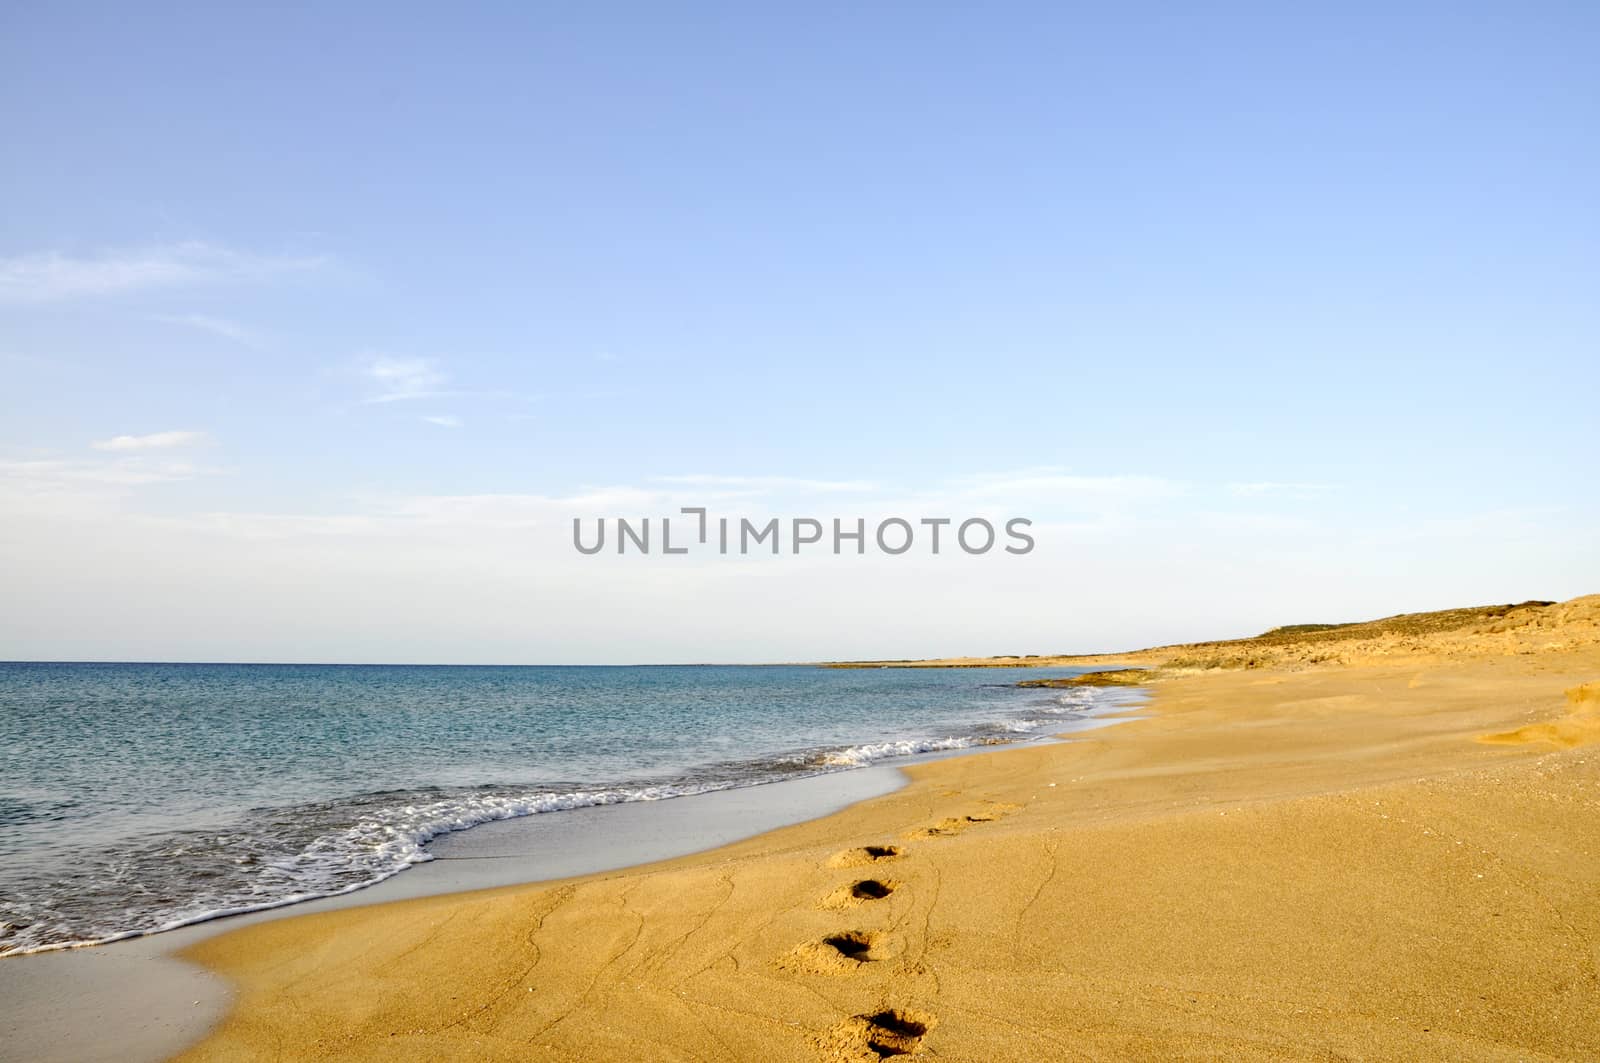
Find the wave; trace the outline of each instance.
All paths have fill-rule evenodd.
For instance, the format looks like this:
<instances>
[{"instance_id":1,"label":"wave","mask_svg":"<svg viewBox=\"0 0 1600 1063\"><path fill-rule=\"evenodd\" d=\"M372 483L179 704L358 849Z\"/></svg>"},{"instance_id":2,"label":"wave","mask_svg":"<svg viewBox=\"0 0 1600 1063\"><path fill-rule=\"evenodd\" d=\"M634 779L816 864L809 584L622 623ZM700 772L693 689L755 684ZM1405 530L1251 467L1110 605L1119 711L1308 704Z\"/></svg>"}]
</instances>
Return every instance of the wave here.
<instances>
[{"instance_id":1,"label":"wave","mask_svg":"<svg viewBox=\"0 0 1600 1063\"><path fill-rule=\"evenodd\" d=\"M663 800L867 766L904 757L1037 740L1067 719L1087 719L1104 710L1126 707L1127 691L1112 697L1075 689L1050 698L990 705L990 719L973 721L964 733L896 738L707 765L691 776L610 786L554 785L534 789L499 787L373 792L335 801L285 808L256 809L227 830L179 831L150 839L141 847L85 856L67 877L59 873L26 881L0 905L0 957L90 946L168 931L228 916L269 910L364 889L433 858L426 846L439 836L497 821L595 806Z\"/></svg>"},{"instance_id":2,"label":"wave","mask_svg":"<svg viewBox=\"0 0 1600 1063\"><path fill-rule=\"evenodd\" d=\"M817 754L817 763L837 767L861 767L886 759L936 752L956 750L981 745L998 744L1005 740L984 738L976 736L965 736L930 739L913 739L862 744Z\"/></svg>"},{"instance_id":3,"label":"wave","mask_svg":"<svg viewBox=\"0 0 1600 1063\"><path fill-rule=\"evenodd\" d=\"M96 945L172 930L231 915L262 911L344 894L372 886L410 867L434 859L424 847L436 837L487 823L549 812L631 802L662 800L732 788L740 783L725 780L698 784L682 783L553 792L463 794L429 800L406 800L393 804L379 803L394 794L363 795L351 804L377 805L348 825L318 834L293 852L270 852L285 839L264 824L256 824L254 843L239 844L227 833L198 839L188 832L130 859L106 864L100 879L75 892L76 898L124 885L128 866L173 861L222 847L239 883L233 890L213 884L211 896L173 910L169 917L140 927L101 930L68 926L31 904L12 903L0 928L0 957ZM325 819L340 806L309 806L303 809L278 810L272 821ZM215 880L229 868L188 867L189 876ZM48 940L63 935L72 935L68 940Z\"/></svg>"}]
</instances>

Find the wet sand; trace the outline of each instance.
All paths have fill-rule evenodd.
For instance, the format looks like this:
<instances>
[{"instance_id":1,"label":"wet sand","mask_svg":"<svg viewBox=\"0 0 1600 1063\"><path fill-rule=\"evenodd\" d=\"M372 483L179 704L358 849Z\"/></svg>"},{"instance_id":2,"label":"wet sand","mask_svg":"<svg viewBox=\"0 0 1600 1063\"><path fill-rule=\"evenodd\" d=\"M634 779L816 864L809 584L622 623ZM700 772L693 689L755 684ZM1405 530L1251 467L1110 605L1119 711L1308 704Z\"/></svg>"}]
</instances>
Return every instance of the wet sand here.
<instances>
[{"instance_id":1,"label":"wet sand","mask_svg":"<svg viewBox=\"0 0 1600 1063\"><path fill-rule=\"evenodd\" d=\"M288 907L214 920L169 932L97 946L0 959L0 1060L21 1063L158 1063L196 1043L226 1015L235 998L227 980L175 955L211 937L275 920L412 898L448 894L606 870L704 850L892 792L906 781L899 771L888 766L662 801L601 806L492 823L436 839L428 848L435 858L365 890Z\"/></svg>"}]
</instances>

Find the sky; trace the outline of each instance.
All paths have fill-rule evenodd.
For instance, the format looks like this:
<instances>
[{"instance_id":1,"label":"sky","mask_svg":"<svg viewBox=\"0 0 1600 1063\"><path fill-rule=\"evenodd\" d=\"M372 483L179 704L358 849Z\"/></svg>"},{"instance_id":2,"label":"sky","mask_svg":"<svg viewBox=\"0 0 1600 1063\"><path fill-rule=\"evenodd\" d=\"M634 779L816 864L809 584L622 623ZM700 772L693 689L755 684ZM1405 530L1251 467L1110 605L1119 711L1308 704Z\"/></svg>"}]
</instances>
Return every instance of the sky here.
<instances>
[{"instance_id":1,"label":"sky","mask_svg":"<svg viewBox=\"0 0 1600 1063\"><path fill-rule=\"evenodd\" d=\"M1106 650L1419 610L1600 592L1597 392L1600 388L1600 10L1589 4L830 5L604 4L93 5L8 5L0 29L0 659L597 663L798 660ZM1030 553L580 555L571 521L672 516L685 505L735 517L1031 519Z\"/></svg>"}]
</instances>

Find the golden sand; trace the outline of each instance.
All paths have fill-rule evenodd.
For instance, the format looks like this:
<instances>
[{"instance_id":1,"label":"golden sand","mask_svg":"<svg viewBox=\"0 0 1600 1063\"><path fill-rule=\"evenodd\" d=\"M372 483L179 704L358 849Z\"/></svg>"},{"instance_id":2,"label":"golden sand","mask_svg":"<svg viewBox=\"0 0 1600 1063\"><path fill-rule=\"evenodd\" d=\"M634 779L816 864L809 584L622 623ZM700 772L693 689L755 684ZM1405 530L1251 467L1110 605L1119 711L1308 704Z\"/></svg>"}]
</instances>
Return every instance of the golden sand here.
<instances>
[{"instance_id":1,"label":"golden sand","mask_svg":"<svg viewBox=\"0 0 1600 1063\"><path fill-rule=\"evenodd\" d=\"M1207 667L1235 650L1150 651L1126 660L1162 667L1146 717L1064 742L915 765L906 789L828 817L696 856L584 878L288 918L206 940L190 954L240 985L236 1012L185 1059L864 1060L920 1055L947 1060L1207 1059L1600 1060L1600 744L1600 596L1423 629L1284 643L1249 666Z\"/></svg>"}]
</instances>

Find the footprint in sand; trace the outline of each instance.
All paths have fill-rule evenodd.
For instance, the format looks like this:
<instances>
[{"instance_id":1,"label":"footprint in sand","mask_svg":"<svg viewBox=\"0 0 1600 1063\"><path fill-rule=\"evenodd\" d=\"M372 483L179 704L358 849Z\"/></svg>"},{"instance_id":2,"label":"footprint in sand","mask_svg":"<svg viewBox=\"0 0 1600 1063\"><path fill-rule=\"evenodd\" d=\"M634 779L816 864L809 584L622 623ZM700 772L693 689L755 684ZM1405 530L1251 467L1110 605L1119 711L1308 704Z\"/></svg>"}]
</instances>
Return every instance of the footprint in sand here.
<instances>
[{"instance_id":1,"label":"footprint in sand","mask_svg":"<svg viewBox=\"0 0 1600 1063\"><path fill-rule=\"evenodd\" d=\"M954 836L972 825L961 818L948 818L932 825L914 829L906 834L906 838L917 839Z\"/></svg>"},{"instance_id":2,"label":"footprint in sand","mask_svg":"<svg viewBox=\"0 0 1600 1063\"><path fill-rule=\"evenodd\" d=\"M815 941L804 943L776 962L780 968L808 973L835 975L855 974L868 964L887 958L888 942L886 935L872 931L847 930L834 933Z\"/></svg>"},{"instance_id":3,"label":"footprint in sand","mask_svg":"<svg viewBox=\"0 0 1600 1063\"><path fill-rule=\"evenodd\" d=\"M894 859L902 854L902 849L894 845L869 845L858 848L843 851L832 856L827 862L828 867L838 868L867 865Z\"/></svg>"},{"instance_id":4,"label":"footprint in sand","mask_svg":"<svg viewBox=\"0 0 1600 1063\"><path fill-rule=\"evenodd\" d=\"M1016 805L995 803L990 808L962 816L946 818L933 825L915 829L907 833L907 838L926 838L950 836L958 834L975 825L996 821L1021 807Z\"/></svg>"},{"instance_id":5,"label":"footprint in sand","mask_svg":"<svg viewBox=\"0 0 1600 1063\"><path fill-rule=\"evenodd\" d=\"M828 895L821 903L822 908L839 909L852 907L884 899L891 895L898 887L898 883L876 879L864 879L842 886Z\"/></svg>"},{"instance_id":6,"label":"footprint in sand","mask_svg":"<svg viewBox=\"0 0 1600 1063\"><path fill-rule=\"evenodd\" d=\"M853 1016L833 1028L820 1040L828 1058L840 1062L862 1060L869 1061L921 1053L923 1038L936 1023L932 1015L908 1009L886 1008L873 1013Z\"/></svg>"}]
</instances>

